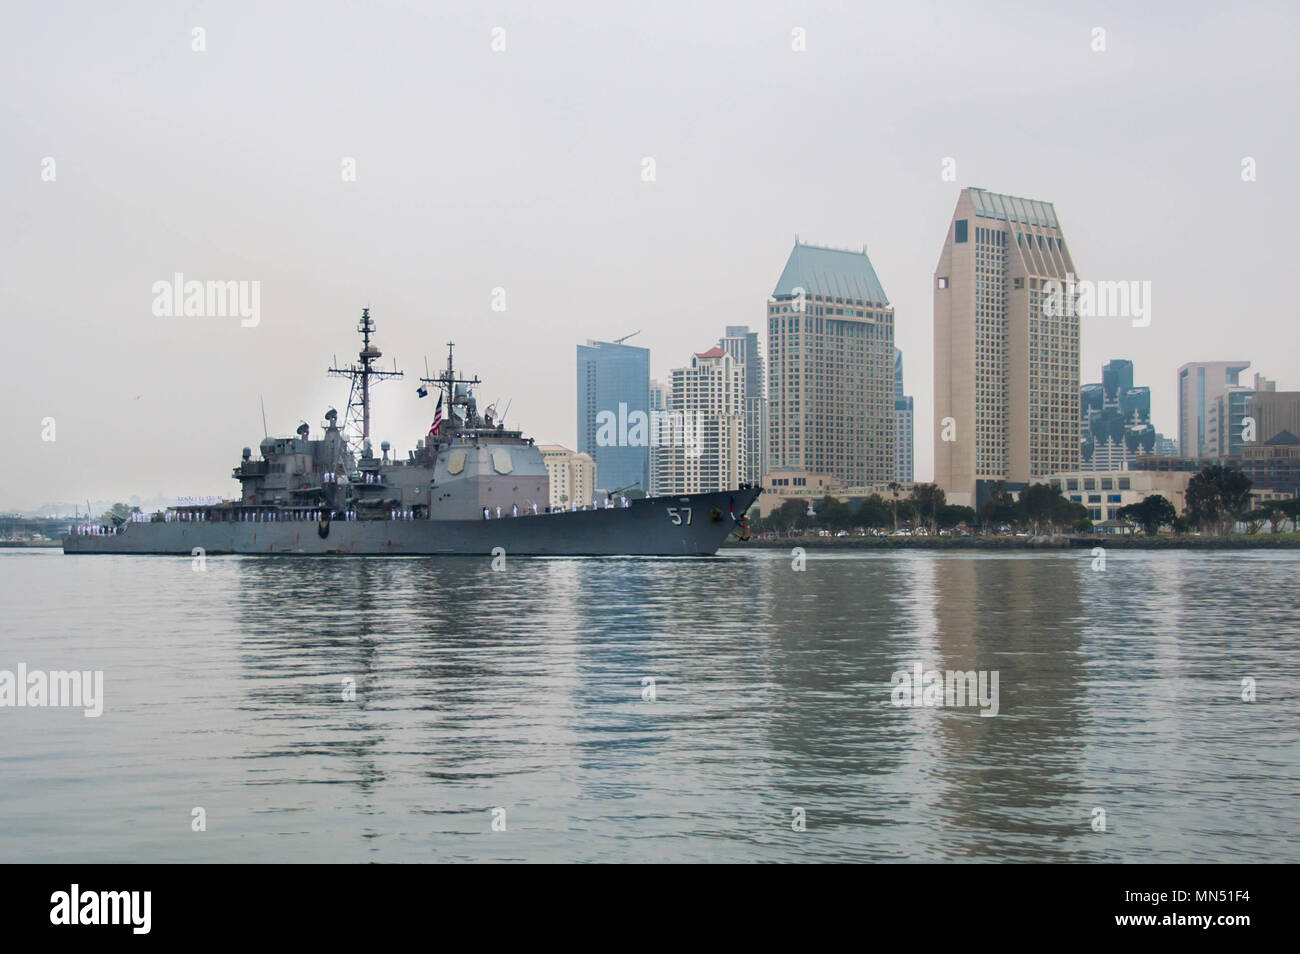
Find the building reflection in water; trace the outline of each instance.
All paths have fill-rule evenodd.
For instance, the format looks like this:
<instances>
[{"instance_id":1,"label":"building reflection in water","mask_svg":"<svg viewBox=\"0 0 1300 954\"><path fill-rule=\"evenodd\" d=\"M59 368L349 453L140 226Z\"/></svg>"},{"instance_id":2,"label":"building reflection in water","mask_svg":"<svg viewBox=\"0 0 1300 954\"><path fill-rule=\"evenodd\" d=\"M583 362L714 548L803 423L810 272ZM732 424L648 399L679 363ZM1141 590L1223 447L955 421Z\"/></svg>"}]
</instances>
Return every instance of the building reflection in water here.
<instances>
[{"instance_id":1,"label":"building reflection in water","mask_svg":"<svg viewBox=\"0 0 1300 954\"><path fill-rule=\"evenodd\" d=\"M1082 576L1089 570L1082 557L1027 555L1008 558L964 555L936 560L937 670L999 672L999 713L985 718L975 709L944 709L918 713L930 717L938 743L938 756L929 773L940 789L934 806L953 837L935 848L948 857L955 853L1004 859L1065 855L1065 840L1087 830L1090 815L1081 797L1087 722L1083 630Z\"/></svg>"},{"instance_id":2,"label":"building reflection in water","mask_svg":"<svg viewBox=\"0 0 1300 954\"><path fill-rule=\"evenodd\" d=\"M509 560L501 572L474 558L240 561L237 601L250 784L283 787L283 796L265 796L269 811L295 802L305 784L352 787L355 812L382 814L384 810L440 816L434 830L458 831L487 825L481 811L508 804L514 824L544 827L591 810L653 834L715 834L736 846L789 833L792 808L806 809L809 829L791 851L835 850L840 858L1007 854L1006 841L1055 835L1069 825L1079 757L1080 577L1070 562L920 554L817 554L797 573L786 553L704 560ZM890 705L890 675L918 660L931 669L999 670L1001 714L981 719L976 710L902 710ZM942 818L941 846L901 818ZM340 699L344 678L356 679L356 702Z\"/></svg>"}]
</instances>

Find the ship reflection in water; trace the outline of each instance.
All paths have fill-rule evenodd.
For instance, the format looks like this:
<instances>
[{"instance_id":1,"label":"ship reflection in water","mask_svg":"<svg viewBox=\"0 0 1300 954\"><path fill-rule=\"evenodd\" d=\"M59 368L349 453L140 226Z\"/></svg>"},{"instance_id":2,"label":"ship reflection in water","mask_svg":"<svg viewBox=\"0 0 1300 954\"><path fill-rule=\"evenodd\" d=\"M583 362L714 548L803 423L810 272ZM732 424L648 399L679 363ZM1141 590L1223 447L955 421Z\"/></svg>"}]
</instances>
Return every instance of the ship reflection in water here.
<instances>
[{"instance_id":1,"label":"ship reflection in water","mask_svg":"<svg viewBox=\"0 0 1300 954\"><path fill-rule=\"evenodd\" d=\"M1298 860L1296 709L1290 689L1300 675L1293 583L1300 557L1284 553L1117 553L1096 573L1087 554L810 553L805 572L776 550L697 560L508 559L499 572L480 558L359 559L215 558L198 574L187 559L110 556L84 562L41 553L3 552L7 654L34 667L104 669L105 715L95 720L67 710L8 709L0 723L0 797L7 807L0 856L12 861L830 860L1135 861ZM892 674L913 668L998 673L999 714L981 718L979 709L892 705ZM1242 678L1258 680L1257 701L1241 701ZM204 808L207 831L191 831L194 808ZM1106 831L1092 830L1097 808L1105 811Z\"/></svg>"}]
</instances>

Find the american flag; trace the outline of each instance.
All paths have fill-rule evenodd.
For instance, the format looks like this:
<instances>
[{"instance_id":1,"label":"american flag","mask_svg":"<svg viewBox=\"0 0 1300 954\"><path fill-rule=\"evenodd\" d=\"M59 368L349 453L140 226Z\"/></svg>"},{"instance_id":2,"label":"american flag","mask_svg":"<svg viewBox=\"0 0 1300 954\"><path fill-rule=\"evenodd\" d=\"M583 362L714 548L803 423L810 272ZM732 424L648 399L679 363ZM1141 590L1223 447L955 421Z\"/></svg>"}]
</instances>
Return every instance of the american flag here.
<instances>
[{"instance_id":1,"label":"american flag","mask_svg":"<svg viewBox=\"0 0 1300 954\"><path fill-rule=\"evenodd\" d=\"M442 394L440 393L432 425L429 432L429 436L437 436L440 434L442 421Z\"/></svg>"}]
</instances>

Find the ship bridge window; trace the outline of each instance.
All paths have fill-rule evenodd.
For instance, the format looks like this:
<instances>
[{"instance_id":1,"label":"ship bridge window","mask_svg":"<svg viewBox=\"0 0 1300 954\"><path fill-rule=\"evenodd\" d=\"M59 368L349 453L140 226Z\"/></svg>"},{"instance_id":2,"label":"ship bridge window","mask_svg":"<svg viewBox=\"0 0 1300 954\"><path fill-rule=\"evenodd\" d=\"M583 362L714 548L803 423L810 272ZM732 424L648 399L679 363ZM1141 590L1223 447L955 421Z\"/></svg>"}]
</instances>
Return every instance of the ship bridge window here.
<instances>
[{"instance_id":1,"label":"ship bridge window","mask_svg":"<svg viewBox=\"0 0 1300 954\"><path fill-rule=\"evenodd\" d=\"M448 473L452 475L457 475L463 472L467 458L467 451L463 449L458 449L451 452L449 456L447 467Z\"/></svg>"},{"instance_id":2,"label":"ship bridge window","mask_svg":"<svg viewBox=\"0 0 1300 954\"><path fill-rule=\"evenodd\" d=\"M498 474L510 474L514 470L509 451L504 448L497 448L492 450L491 456L493 468Z\"/></svg>"}]
</instances>

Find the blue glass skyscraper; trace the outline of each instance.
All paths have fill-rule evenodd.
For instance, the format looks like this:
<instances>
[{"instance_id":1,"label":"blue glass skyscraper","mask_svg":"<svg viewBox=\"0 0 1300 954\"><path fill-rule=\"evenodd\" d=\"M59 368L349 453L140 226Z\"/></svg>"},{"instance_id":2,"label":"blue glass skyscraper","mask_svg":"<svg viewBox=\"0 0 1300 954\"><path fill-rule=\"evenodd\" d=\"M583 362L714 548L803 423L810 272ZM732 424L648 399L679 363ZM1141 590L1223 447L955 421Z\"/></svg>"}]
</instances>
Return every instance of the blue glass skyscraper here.
<instances>
[{"instance_id":1,"label":"blue glass skyscraper","mask_svg":"<svg viewBox=\"0 0 1300 954\"><path fill-rule=\"evenodd\" d=\"M648 492L650 485L649 421L650 399L649 349L609 342L589 341L577 347L577 451L591 455L596 464L596 481L599 488L610 491L625 488Z\"/></svg>"}]
</instances>

